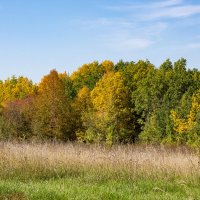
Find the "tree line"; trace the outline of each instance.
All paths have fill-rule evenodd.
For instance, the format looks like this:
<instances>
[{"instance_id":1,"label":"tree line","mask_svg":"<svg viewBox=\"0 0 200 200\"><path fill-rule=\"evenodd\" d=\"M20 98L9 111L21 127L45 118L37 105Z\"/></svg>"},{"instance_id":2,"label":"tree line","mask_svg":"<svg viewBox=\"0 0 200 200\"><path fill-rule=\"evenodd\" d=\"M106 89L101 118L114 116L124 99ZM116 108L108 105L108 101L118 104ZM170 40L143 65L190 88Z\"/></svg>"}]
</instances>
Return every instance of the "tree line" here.
<instances>
[{"instance_id":1,"label":"tree line","mask_svg":"<svg viewBox=\"0 0 200 200\"><path fill-rule=\"evenodd\" d=\"M4 81L0 81L0 140L47 140L78 141L88 143L105 143L109 145L116 143L136 143L134 142L157 144L182 144L197 147L200 143L200 72L196 69L188 69L186 60L182 58L173 63L168 58L160 67L156 67L147 60L145 61L141 60L137 62L125 62L121 60L116 64L108 60L101 63L95 62L83 65L70 75L66 73L59 73L55 70L50 71L50 73L42 78L39 84L35 84L26 77L11 77Z\"/></svg>"}]
</instances>

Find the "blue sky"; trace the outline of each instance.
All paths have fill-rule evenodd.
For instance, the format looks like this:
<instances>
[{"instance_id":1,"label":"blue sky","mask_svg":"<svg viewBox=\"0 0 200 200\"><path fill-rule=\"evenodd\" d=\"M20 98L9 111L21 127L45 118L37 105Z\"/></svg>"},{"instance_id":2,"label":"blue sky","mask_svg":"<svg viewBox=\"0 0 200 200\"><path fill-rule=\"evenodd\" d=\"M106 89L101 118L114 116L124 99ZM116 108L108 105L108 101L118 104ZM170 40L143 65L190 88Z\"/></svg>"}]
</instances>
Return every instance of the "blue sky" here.
<instances>
[{"instance_id":1,"label":"blue sky","mask_svg":"<svg viewBox=\"0 0 200 200\"><path fill-rule=\"evenodd\" d=\"M12 75L23 75L28 77L37 82L52 69L56 69L60 72L66 71L70 73L75 70L81 65L96 60L100 62L106 59L116 62L121 59L128 61L136 61L140 59L147 59L157 66L158 66L168 58L174 61L182 57L188 59L188 67L193 68L200 68L200 63L199 59L200 51L200 1L194 0L118 0L10 0L0 0L0 79L4 79Z\"/></svg>"}]
</instances>

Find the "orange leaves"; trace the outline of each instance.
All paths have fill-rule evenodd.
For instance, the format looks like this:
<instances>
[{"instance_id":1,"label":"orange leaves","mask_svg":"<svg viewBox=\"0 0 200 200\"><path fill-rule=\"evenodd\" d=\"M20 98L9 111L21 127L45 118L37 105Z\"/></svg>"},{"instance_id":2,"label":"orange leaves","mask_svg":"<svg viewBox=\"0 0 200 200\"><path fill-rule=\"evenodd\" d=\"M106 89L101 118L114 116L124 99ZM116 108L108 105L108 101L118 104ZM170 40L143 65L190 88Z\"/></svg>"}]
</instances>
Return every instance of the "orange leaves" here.
<instances>
[{"instance_id":1,"label":"orange leaves","mask_svg":"<svg viewBox=\"0 0 200 200\"><path fill-rule=\"evenodd\" d=\"M39 85L39 94L37 98L36 105L36 112L34 118L34 126L35 134L44 133L43 137L53 138L64 139L73 137L72 127L73 117L70 101L70 97L66 95L65 90L64 84L59 77L57 71L52 70L49 75L44 77Z\"/></svg>"},{"instance_id":2,"label":"orange leaves","mask_svg":"<svg viewBox=\"0 0 200 200\"><path fill-rule=\"evenodd\" d=\"M39 92L45 92L49 91L54 90L57 88L59 88L62 84L60 79L59 78L58 74L56 70L51 70L50 74L46 76L44 76L40 83L38 87L39 87Z\"/></svg>"}]
</instances>

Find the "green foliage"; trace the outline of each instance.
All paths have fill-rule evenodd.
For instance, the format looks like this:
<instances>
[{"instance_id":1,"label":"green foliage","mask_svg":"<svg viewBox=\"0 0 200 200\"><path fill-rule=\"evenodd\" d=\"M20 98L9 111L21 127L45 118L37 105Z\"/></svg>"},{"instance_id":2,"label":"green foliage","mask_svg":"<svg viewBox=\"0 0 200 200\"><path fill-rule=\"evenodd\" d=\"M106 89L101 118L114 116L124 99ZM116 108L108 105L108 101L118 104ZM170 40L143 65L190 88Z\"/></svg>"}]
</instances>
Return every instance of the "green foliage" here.
<instances>
[{"instance_id":1,"label":"green foliage","mask_svg":"<svg viewBox=\"0 0 200 200\"><path fill-rule=\"evenodd\" d=\"M100 67L98 62L92 62L94 63L86 64L85 64L82 66L75 72L70 77L73 82L73 86L77 92L82 88L85 86L89 88L89 89L93 89L94 88L97 81L101 78L103 74L103 70Z\"/></svg>"},{"instance_id":2,"label":"green foliage","mask_svg":"<svg viewBox=\"0 0 200 200\"><path fill-rule=\"evenodd\" d=\"M166 60L159 69L151 69L144 79L143 78L136 90L132 94L132 99L135 106L136 111L141 117L140 121L143 130L140 135L140 140L151 143L180 143L180 136L176 134L174 127L174 119L172 120L171 114L171 110L175 109L184 117L189 113L191 102L191 98L198 85L197 74L196 70L190 71L192 70L186 71L186 59L180 59L172 65L171 60ZM184 139L181 143L186 144L187 139ZM187 138L188 134L185 133Z\"/></svg>"},{"instance_id":3,"label":"green foliage","mask_svg":"<svg viewBox=\"0 0 200 200\"><path fill-rule=\"evenodd\" d=\"M128 89L125 87L122 75L120 72L115 73L113 72L108 72L103 76L102 80L99 81L96 86L91 93L91 98L93 106L93 109L88 113L83 116L83 122L86 129L86 139L92 132L96 139L100 142L106 142L111 145L114 142L121 142L130 141L133 136L134 138L134 123L129 106L129 102Z\"/></svg>"},{"instance_id":4,"label":"green foliage","mask_svg":"<svg viewBox=\"0 0 200 200\"><path fill-rule=\"evenodd\" d=\"M59 76L60 79L63 83L66 97L67 96L71 98L69 99L74 99L75 95L76 97L76 92L73 86L73 83L69 76L68 76L66 72L64 73L60 73Z\"/></svg>"},{"instance_id":5,"label":"green foliage","mask_svg":"<svg viewBox=\"0 0 200 200\"><path fill-rule=\"evenodd\" d=\"M178 109L177 111L173 110L171 113L172 118L174 123L174 129L177 135L177 137L176 137L179 143L187 144L193 146L199 146L200 148L199 142L200 134L199 130L199 126L200 104L200 89L193 94L192 99L190 110L186 117L185 118L181 118L178 113Z\"/></svg>"},{"instance_id":6,"label":"green foliage","mask_svg":"<svg viewBox=\"0 0 200 200\"><path fill-rule=\"evenodd\" d=\"M23 77L22 76L17 78L14 76L12 76L12 77L0 83L0 104L3 104L8 101L14 101L12 100L22 99L27 96L32 94L36 94L37 92L37 87L36 85L32 83L32 81L27 78Z\"/></svg>"},{"instance_id":7,"label":"green foliage","mask_svg":"<svg viewBox=\"0 0 200 200\"><path fill-rule=\"evenodd\" d=\"M161 66L157 68L147 60L146 61L140 60L137 62L125 62L121 60L115 65L112 61L106 60L101 63L95 62L83 65L76 71L69 76L66 72L58 74L54 69L50 74L44 77L39 85L33 84L32 81L24 77L12 77L4 81L0 81L0 136L2 139L15 138L23 139L38 138L42 139L77 140L90 143L94 142L98 143L103 142L109 145L120 142L133 142L158 143L176 144L180 143L192 146L198 146L199 138L199 119L200 107L198 106L200 85L200 71L196 69L187 69L187 62L183 57L174 63L167 59Z\"/></svg>"}]
</instances>

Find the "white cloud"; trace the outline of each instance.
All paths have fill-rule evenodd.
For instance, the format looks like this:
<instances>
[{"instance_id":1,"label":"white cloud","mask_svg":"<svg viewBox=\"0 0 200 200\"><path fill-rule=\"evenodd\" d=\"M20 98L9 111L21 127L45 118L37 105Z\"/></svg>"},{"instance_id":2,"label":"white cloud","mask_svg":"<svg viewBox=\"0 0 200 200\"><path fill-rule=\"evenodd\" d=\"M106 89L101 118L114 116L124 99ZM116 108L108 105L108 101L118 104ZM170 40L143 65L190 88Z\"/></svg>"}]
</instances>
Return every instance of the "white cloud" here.
<instances>
[{"instance_id":1,"label":"white cloud","mask_svg":"<svg viewBox=\"0 0 200 200\"><path fill-rule=\"evenodd\" d=\"M104 17L102 18L91 19L83 20L73 20L72 23L81 26L79 27L84 27L88 29L96 29L101 28L99 29L110 28L108 29L115 27L126 29L131 29L135 27L136 23L134 23L131 19L121 18L108 18Z\"/></svg>"},{"instance_id":2,"label":"white cloud","mask_svg":"<svg viewBox=\"0 0 200 200\"><path fill-rule=\"evenodd\" d=\"M76 21L79 23L79 27L83 27L85 29L93 31L97 31L99 33L93 39L103 46L112 50L121 51L127 51L143 49L147 48L153 44L159 41L159 37L162 32L168 27L167 23L161 22L150 23L143 26L139 23L133 22L131 18L99 18L95 19L82 21Z\"/></svg>"},{"instance_id":3,"label":"white cloud","mask_svg":"<svg viewBox=\"0 0 200 200\"><path fill-rule=\"evenodd\" d=\"M175 18L175 19L192 16L196 14L200 14L200 5L186 4L184 0L158 0L156 1L150 1L145 4L144 3L136 4L131 3L119 6L106 7L116 12L117 11L124 12L125 15L121 15L120 17L105 17L80 21L80 25L85 29L99 32L98 33L95 38L101 45L113 50L128 51L138 49L143 49L147 48L153 44L162 42L162 34L166 29L170 28L170 21L166 21L165 19ZM191 45L190 48L199 48L198 45ZM191 21L191 17L186 19Z\"/></svg>"},{"instance_id":4,"label":"white cloud","mask_svg":"<svg viewBox=\"0 0 200 200\"><path fill-rule=\"evenodd\" d=\"M168 28L168 24L163 22L154 22L156 23L151 23L143 27L143 25L140 29L140 33L144 34L142 35L152 36L156 36L156 37L158 36L164 31Z\"/></svg>"},{"instance_id":5,"label":"white cloud","mask_svg":"<svg viewBox=\"0 0 200 200\"><path fill-rule=\"evenodd\" d=\"M147 48L153 44L159 41L159 35L168 27L167 23L163 22L159 22L149 23L144 26L137 22L133 22L132 18L128 18L100 18L88 20L81 21L76 21L79 25L79 27L83 27L85 29L93 31L97 31L98 33L93 39L103 46L113 51L125 51L139 50Z\"/></svg>"},{"instance_id":6,"label":"white cloud","mask_svg":"<svg viewBox=\"0 0 200 200\"><path fill-rule=\"evenodd\" d=\"M102 42L104 46L115 51L124 51L139 50L147 48L153 44L154 42L151 40L146 38L134 37L132 35L132 37L126 33L122 33L120 34L116 34L105 37L105 35L102 39Z\"/></svg>"},{"instance_id":7,"label":"white cloud","mask_svg":"<svg viewBox=\"0 0 200 200\"><path fill-rule=\"evenodd\" d=\"M163 1L158 1L151 3L141 3L143 4L137 3L129 3L125 5L113 6L107 6L106 8L110 10L117 11L133 11L135 9L155 9L164 8L172 6L180 5L182 2L182 0L165 0Z\"/></svg>"},{"instance_id":8,"label":"white cloud","mask_svg":"<svg viewBox=\"0 0 200 200\"><path fill-rule=\"evenodd\" d=\"M122 39L117 40L119 39L117 39L112 41L111 44L112 45L119 50L131 50L135 49L136 50L140 49L144 49L148 47L153 44L153 41L143 38L124 38Z\"/></svg>"},{"instance_id":9,"label":"white cloud","mask_svg":"<svg viewBox=\"0 0 200 200\"><path fill-rule=\"evenodd\" d=\"M144 19L149 19L149 20L165 18L177 18L186 17L197 14L200 14L200 6L195 6L189 5L191 6L179 6L162 9L154 12L149 13L149 14L144 16Z\"/></svg>"},{"instance_id":10,"label":"white cloud","mask_svg":"<svg viewBox=\"0 0 200 200\"><path fill-rule=\"evenodd\" d=\"M177 18L188 17L196 14L200 14L200 4L195 5L191 4L187 4L182 0L166 0L162 1L157 1L152 3L129 4L118 6L113 6L108 8L111 9L115 11L127 12L137 18L137 20L143 20L141 21L152 20L157 20L165 18Z\"/></svg>"},{"instance_id":11,"label":"white cloud","mask_svg":"<svg viewBox=\"0 0 200 200\"><path fill-rule=\"evenodd\" d=\"M180 0L166 0L164 1L153 3L151 7L158 8L163 8L173 6L175 6L180 4L184 1Z\"/></svg>"}]
</instances>

